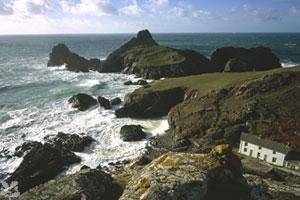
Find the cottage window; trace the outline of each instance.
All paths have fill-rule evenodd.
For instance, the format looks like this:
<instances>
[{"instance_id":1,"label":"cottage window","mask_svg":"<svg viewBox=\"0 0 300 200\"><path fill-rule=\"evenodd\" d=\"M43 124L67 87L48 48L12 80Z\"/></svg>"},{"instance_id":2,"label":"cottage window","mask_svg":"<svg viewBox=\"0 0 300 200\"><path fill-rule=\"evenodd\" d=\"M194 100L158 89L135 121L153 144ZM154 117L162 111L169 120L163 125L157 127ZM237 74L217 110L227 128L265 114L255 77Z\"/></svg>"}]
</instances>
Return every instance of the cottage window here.
<instances>
[{"instance_id":1,"label":"cottage window","mask_svg":"<svg viewBox=\"0 0 300 200\"><path fill-rule=\"evenodd\" d=\"M263 149L261 148L263 147L259 146L259 150Z\"/></svg>"},{"instance_id":2,"label":"cottage window","mask_svg":"<svg viewBox=\"0 0 300 200\"><path fill-rule=\"evenodd\" d=\"M277 159L274 157L272 159L273 164L274 163L275 163Z\"/></svg>"},{"instance_id":3,"label":"cottage window","mask_svg":"<svg viewBox=\"0 0 300 200\"><path fill-rule=\"evenodd\" d=\"M247 152L247 148L244 148L244 152Z\"/></svg>"},{"instance_id":4,"label":"cottage window","mask_svg":"<svg viewBox=\"0 0 300 200\"><path fill-rule=\"evenodd\" d=\"M276 151L273 151L273 154L276 154Z\"/></svg>"},{"instance_id":5,"label":"cottage window","mask_svg":"<svg viewBox=\"0 0 300 200\"><path fill-rule=\"evenodd\" d=\"M257 158L261 157L260 156L260 153L257 153Z\"/></svg>"},{"instance_id":6,"label":"cottage window","mask_svg":"<svg viewBox=\"0 0 300 200\"><path fill-rule=\"evenodd\" d=\"M248 146L248 144L249 143L245 142L245 146Z\"/></svg>"}]
</instances>

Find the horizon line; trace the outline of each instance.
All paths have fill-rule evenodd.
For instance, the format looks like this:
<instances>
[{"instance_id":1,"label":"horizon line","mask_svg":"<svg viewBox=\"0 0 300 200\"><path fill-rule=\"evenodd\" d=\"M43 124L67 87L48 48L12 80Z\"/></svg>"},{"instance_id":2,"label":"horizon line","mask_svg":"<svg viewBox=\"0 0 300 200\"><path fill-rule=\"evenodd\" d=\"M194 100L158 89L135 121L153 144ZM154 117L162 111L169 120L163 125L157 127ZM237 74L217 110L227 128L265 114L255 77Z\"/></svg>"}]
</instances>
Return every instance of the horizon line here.
<instances>
[{"instance_id":1,"label":"horizon line","mask_svg":"<svg viewBox=\"0 0 300 200\"><path fill-rule=\"evenodd\" d=\"M300 34L300 32L289 32L285 31L275 32L151 32L150 30L151 34L288 34L286 33L293 34ZM0 36L21 36L40 35L109 35L107 34L112 35L131 34L137 34L137 32L128 32L118 33L112 32L94 33L90 33L86 32L88 33L28 33L18 34L13 33L3 34L0 33Z\"/></svg>"}]
</instances>

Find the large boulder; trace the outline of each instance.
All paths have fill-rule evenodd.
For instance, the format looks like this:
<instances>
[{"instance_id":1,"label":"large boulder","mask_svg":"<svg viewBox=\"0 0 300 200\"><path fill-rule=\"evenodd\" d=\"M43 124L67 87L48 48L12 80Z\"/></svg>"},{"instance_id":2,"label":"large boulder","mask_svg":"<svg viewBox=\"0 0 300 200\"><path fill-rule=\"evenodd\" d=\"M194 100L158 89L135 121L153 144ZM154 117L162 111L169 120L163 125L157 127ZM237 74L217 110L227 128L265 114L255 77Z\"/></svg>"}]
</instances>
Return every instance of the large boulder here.
<instances>
[{"instance_id":1,"label":"large boulder","mask_svg":"<svg viewBox=\"0 0 300 200\"><path fill-rule=\"evenodd\" d=\"M146 118L152 118L159 117L167 115L170 109L174 106L178 104L183 101L184 95L184 89L180 88L173 88L165 90L154 91L150 89L145 91L142 87L141 89L135 90L133 93L126 95L124 102L124 107L119 109L115 113L117 117L123 117Z\"/></svg>"},{"instance_id":2,"label":"large boulder","mask_svg":"<svg viewBox=\"0 0 300 200\"><path fill-rule=\"evenodd\" d=\"M101 67L101 72L121 72L128 74L134 74L149 79L158 79L162 77L177 77L216 71L211 66L209 60L201 54L191 50L182 50L164 47L161 46L156 43L148 30L138 32L136 39L135 37L118 49L111 53L103 63Z\"/></svg>"},{"instance_id":3,"label":"large boulder","mask_svg":"<svg viewBox=\"0 0 300 200\"><path fill-rule=\"evenodd\" d=\"M110 103L112 106L117 105L121 103L122 103L122 102L121 98L117 97L112 99L111 98Z\"/></svg>"},{"instance_id":4,"label":"large boulder","mask_svg":"<svg viewBox=\"0 0 300 200\"><path fill-rule=\"evenodd\" d=\"M146 137L146 133L142 130L142 126L138 125L123 125L125 126L121 127L120 134L123 141L138 141L144 139Z\"/></svg>"},{"instance_id":5,"label":"large boulder","mask_svg":"<svg viewBox=\"0 0 300 200\"><path fill-rule=\"evenodd\" d=\"M50 57L47 65L48 67L55 66L60 66L66 64L66 68L70 71L79 72L87 72L90 70L99 70L100 68L100 60L98 59L91 59L89 60L82 57L76 54L71 52L65 44L59 44L55 46L54 46L51 53L50 52Z\"/></svg>"},{"instance_id":6,"label":"large boulder","mask_svg":"<svg viewBox=\"0 0 300 200\"><path fill-rule=\"evenodd\" d=\"M111 109L111 105L109 100L104 97L100 96L98 96L97 99L101 107L104 107L104 109Z\"/></svg>"},{"instance_id":7,"label":"large boulder","mask_svg":"<svg viewBox=\"0 0 300 200\"><path fill-rule=\"evenodd\" d=\"M92 137L88 136L84 136L80 137L79 135L75 134L66 134L62 132L59 132L57 135L50 137L47 138L46 141L51 144L62 147L71 151L78 152L82 152L86 146L90 145L93 141L95 141Z\"/></svg>"},{"instance_id":8,"label":"large boulder","mask_svg":"<svg viewBox=\"0 0 300 200\"><path fill-rule=\"evenodd\" d=\"M57 175L66 167L72 164L80 162L81 159L72 152L64 148L46 143L43 145L36 145L25 155L23 160L19 166L11 175L7 180L8 183L11 183L13 181L17 181L18 183L19 192L23 193L24 192L55 177Z\"/></svg>"},{"instance_id":9,"label":"large boulder","mask_svg":"<svg viewBox=\"0 0 300 200\"><path fill-rule=\"evenodd\" d=\"M69 105L70 103L73 108L78 108L78 110L83 111L84 111L93 106L97 104L97 100L96 100L92 97L86 94L79 93L79 94L72 96L68 101Z\"/></svg>"},{"instance_id":10,"label":"large boulder","mask_svg":"<svg viewBox=\"0 0 300 200\"><path fill-rule=\"evenodd\" d=\"M81 199L90 200L117 200L122 192L122 188L113 180L111 176L97 169L84 168L74 174L63 177L57 180L53 180L46 183L38 186L19 196L18 200L28 200L37 199L41 198L45 200L83 200Z\"/></svg>"},{"instance_id":11,"label":"large boulder","mask_svg":"<svg viewBox=\"0 0 300 200\"><path fill-rule=\"evenodd\" d=\"M271 49L261 46L257 46L259 47L249 49L243 48L227 47L216 49L211 56L211 62L214 67L218 68L219 71L224 71L226 64L228 64L226 70L227 72L229 67L235 69L232 71L260 71L272 69L282 67L279 58L273 53ZM229 63L230 59L236 59Z\"/></svg>"},{"instance_id":12,"label":"large boulder","mask_svg":"<svg viewBox=\"0 0 300 200\"><path fill-rule=\"evenodd\" d=\"M132 177L126 187L120 199L121 200L133 199L154 200L158 199L171 200L179 200L183 199L188 200L210 200L225 199L238 200L243 199L245 200L250 199L250 189L242 175L242 170L240 161L232 152L228 145L222 145L217 147L207 156L199 154L181 153L176 153L172 152L164 154L153 161L139 172Z\"/></svg>"}]
</instances>

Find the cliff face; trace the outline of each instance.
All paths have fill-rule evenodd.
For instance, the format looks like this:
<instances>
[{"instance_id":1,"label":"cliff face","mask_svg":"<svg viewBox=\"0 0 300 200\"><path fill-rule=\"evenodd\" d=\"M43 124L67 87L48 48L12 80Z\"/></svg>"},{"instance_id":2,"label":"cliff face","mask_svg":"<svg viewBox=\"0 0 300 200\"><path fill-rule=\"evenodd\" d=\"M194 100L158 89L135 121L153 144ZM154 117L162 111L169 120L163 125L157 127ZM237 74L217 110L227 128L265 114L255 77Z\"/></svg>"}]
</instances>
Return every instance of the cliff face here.
<instances>
[{"instance_id":1,"label":"cliff face","mask_svg":"<svg viewBox=\"0 0 300 200\"><path fill-rule=\"evenodd\" d=\"M132 93L130 99L142 99L145 94L154 93L158 93L179 87L184 88L184 95L183 99L170 109L161 115L168 113L170 129L167 136L158 137L156 140L158 144L169 144L171 150L206 152L214 145L225 142L235 145L239 142L240 133L244 131L248 132L285 143L296 149L300 149L299 144L300 134L299 130L300 108L300 71L297 67L290 69L282 69L262 72L240 73L217 73L163 80L152 83L146 88L142 88ZM138 105L142 102L137 100L134 104ZM155 110L155 105L152 105L152 110ZM160 140L168 140L168 142L164 142Z\"/></svg>"}]
</instances>

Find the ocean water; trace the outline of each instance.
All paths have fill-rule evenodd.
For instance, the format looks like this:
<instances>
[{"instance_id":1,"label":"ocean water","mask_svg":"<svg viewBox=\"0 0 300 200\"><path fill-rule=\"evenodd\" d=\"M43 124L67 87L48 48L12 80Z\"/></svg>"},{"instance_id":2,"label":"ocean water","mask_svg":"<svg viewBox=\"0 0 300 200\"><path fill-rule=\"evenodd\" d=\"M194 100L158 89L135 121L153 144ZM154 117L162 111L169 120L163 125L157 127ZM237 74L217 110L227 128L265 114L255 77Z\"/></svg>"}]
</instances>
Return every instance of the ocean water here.
<instances>
[{"instance_id":1,"label":"ocean water","mask_svg":"<svg viewBox=\"0 0 300 200\"><path fill-rule=\"evenodd\" d=\"M135 35L131 34L104 34L102 35L48 35L14 36L0 36L0 179L5 177L9 173L13 172L23 158L6 157L13 154L15 148L27 140L43 141L44 137L61 131L67 133L86 134L91 136L97 141L82 153L77 153L82 159L82 164L71 166L67 173L71 173L77 170L83 165L94 167L100 164L104 165L110 162L134 158L142 153L146 144L146 140L132 143L124 142L119 138L119 129L126 124L140 124L144 126L150 137L157 134L162 134L168 127L167 118L145 120L128 119L115 119L114 111L117 107L112 110L104 110L97 105L84 113L71 108L66 102L71 96L80 92L89 94L95 97L101 95L108 98L119 97L123 98L128 93L134 90L138 86L124 86L123 82L134 79L134 76L119 74L101 74L96 72L84 73L75 73L66 71L63 67L46 68L48 57L52 47L58 43L63 42L73 51L88 58L104 58L115 49ZM300 34L252 34L154 34L154 38L162 45L172 47L186 49L193 49L209 57L215 48L227 46L254 47L258 45L264 45L270 47L280 58L285 67L300 64Z\"/></svg>"}]
</instances>

